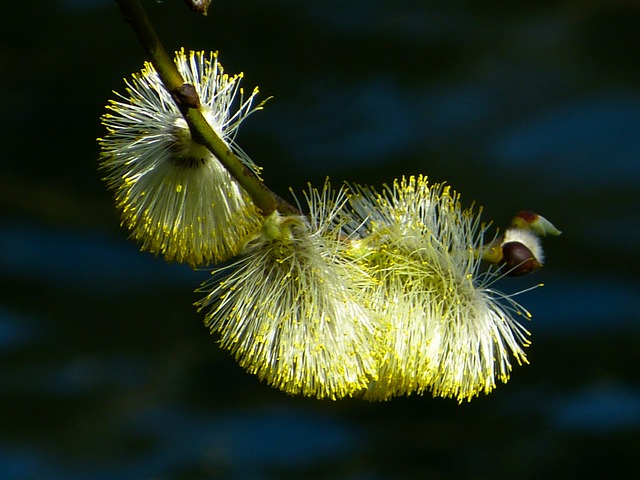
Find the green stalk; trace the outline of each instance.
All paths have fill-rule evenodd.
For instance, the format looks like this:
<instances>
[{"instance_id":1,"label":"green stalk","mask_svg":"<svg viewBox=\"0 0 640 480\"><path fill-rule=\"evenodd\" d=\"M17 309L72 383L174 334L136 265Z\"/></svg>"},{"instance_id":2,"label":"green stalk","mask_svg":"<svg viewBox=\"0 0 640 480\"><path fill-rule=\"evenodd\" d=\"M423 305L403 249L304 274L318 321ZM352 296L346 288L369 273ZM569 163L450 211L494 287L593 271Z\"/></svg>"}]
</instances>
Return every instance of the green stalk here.
<instances>
[{"instance_id":1,"label":"green stalk","mask_svg":"<svg viewBox=\"0 0 640 480\"><path fill-rule=\"evenodd\" d=\"M250 196L255 205L260 209L263 215L268 215L278 208L283 201L276 196L231 150L228 146L216 133L211 127L199 109L200 102L193 86L185 83L173 60L163 46L139 0L115 0L119 5L123 17L131 26L164 85L171 94L189 127L193 141L197 142L205 146L223 165Z\"/></svg>"}]
</instances>

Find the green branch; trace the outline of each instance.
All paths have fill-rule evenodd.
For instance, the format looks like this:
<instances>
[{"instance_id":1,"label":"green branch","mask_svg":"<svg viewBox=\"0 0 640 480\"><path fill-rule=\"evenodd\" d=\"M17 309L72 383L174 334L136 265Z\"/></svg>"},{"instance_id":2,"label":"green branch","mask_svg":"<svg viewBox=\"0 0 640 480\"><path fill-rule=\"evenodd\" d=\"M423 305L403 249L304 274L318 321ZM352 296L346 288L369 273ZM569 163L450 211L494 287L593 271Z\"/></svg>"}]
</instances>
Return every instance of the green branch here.
<instances>
[{"instance_id":1,"label":"green branch","mask_svg":"<svg viewBox=\"0 0 640 480\"><path fill-rule=\"evenodd\" d=\"M131 26L164 85L170 93L180 111L188 124L193 141L197 142L205 146L223 165L235 179L247 192L255 204L264 215L268 215L281 206L286 210L287 206L233 153L229 147L216 133L211 127L200 110L200 102L196 92L192 85L185 83L173 60L163 46L139 0L115 0L119 5L123 17Z\"/></svg>"}]
</instances>

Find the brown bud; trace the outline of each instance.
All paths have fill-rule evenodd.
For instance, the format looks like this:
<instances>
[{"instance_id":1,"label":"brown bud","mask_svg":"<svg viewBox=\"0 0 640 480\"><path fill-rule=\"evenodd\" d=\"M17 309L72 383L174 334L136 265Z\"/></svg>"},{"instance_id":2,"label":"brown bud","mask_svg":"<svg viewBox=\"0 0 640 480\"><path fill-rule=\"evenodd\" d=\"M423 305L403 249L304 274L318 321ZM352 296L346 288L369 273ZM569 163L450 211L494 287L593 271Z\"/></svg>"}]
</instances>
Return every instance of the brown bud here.
<instances>
[{"instance_id":1,"label":"brown bud","mask_svg":"<svg viewBox=\"0 0 640 480\"><path fill-rule=\"evenodd\" d=\"M179 106L184 107L192 108L196 109L200 107L200 100L197 92L194 86L188 83L185 83L175 90L171 92L175 100Z\"/></svg>"},{"instance_id":2,"label":"brown bud","mask_svg":"<svg viewBox=\"0 0 640 480\"><path fill-rule=\"evenodd\" d=\"M503 244L502 243L503 263L507 269L506 274L510 276L518 276L526 274L539 269L543 266L535 257L529 248L522 243L517 241L511 241Z\"/></svg>"}]
</instances>

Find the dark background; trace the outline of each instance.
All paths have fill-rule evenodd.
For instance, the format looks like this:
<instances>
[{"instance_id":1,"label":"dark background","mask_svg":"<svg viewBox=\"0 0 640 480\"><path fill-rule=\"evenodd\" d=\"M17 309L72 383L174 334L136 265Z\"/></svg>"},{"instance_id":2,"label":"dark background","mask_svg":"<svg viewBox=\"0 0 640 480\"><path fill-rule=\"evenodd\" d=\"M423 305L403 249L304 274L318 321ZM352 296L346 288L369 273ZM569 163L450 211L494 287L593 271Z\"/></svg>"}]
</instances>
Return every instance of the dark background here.
<instances>
[{"instance_id":1,"label":"dark background","mask_svg":"<svg viewBox=\"0 0 640 480\"><path fill-rule=\"evenodd\" d=\"M634 478L640 468L639 278L640 122L640 7L633 1L352 0L214 0L208 19L194 15L178 0L145 3L168 48L217 50L228 73L245 70L245 85L275 98L242 125L238 141L264 170L267 183L283 195L329 177L379 185L402 175L424 173L433 181L446 181L463 194L463 202L484 205L484 218L505 226L520 209L537 210L565 233L546 241L547 266L535 275L500 282L499 289L512 292L542 282L545 286L518 297L533 313L530 365L515 369L510 382L469 403L415 396L372 405L354 399L336 402L288 397L240 370L228 353L219 350L191 303L199 298L192 290L210 274L153 258L127 239L97 170L99 119L112 90L124 91L122 79L142 67L143 53L112 1L42 0L26 2L2 1L0 9L0 479L393 479Z\"/></svg>"}]
</instances>

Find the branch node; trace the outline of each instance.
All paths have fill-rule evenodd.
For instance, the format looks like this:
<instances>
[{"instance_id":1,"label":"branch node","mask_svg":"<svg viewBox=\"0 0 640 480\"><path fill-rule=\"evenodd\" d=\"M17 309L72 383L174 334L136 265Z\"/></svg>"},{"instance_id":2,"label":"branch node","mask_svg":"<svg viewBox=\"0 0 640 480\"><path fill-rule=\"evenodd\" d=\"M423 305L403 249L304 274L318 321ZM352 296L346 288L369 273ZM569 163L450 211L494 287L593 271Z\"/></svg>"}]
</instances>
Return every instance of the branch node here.
<instances>
[{"instance_id":1,"label":"branch node","mask_svg":"<svg viewBox=\"0 0 640 480\"><path fill-rule=\"evenodd\" d=\"M174 100L181 111L183 111L188 108L199 109L201 105L199 97L197 92L195 88L192 84L187 83L183 83L179 88L171 90L171 94Z\"/></svg>"}]
</instances>

